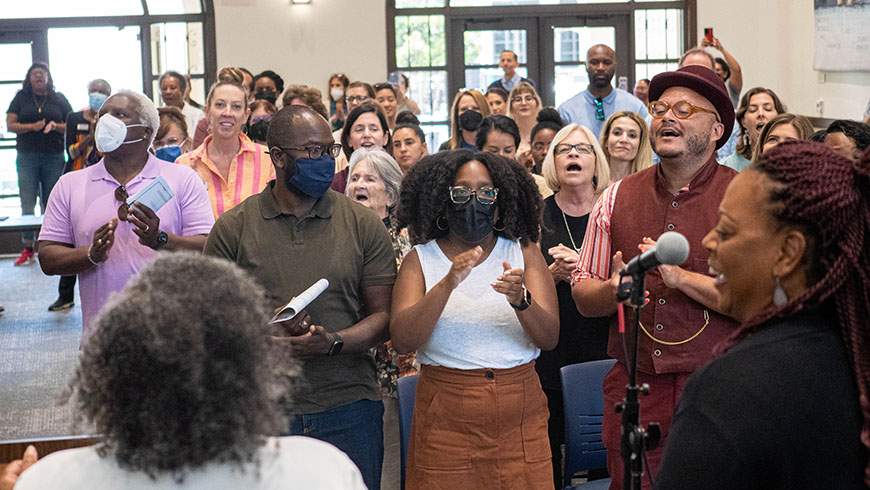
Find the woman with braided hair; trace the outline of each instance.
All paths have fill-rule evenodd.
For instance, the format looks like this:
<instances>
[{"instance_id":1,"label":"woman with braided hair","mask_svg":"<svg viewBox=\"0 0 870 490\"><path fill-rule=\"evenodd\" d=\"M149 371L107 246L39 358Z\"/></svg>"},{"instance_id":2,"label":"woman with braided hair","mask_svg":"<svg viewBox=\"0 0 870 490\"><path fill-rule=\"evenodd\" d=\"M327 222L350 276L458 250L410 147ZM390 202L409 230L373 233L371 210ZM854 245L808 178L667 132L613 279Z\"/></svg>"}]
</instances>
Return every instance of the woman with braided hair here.
<instances>
[{"instance_id":1,"label":"woman with braided hair","mask_svg":"<svg viewBox=\"0 0 870 490\"><path fill-rule=\"evenodd\" d=\"M720 205L720 222L703 240L719 296L718 306L743 324L720 349L722 355L692 377L683 393L673 421L656 487L663 489L806 489L813 488L860 489L869 484L868 451L870 444L870 269L870 151L855 163L816 142L793 141L773 147L731 182Z\"/></svg>"}]
</instances>

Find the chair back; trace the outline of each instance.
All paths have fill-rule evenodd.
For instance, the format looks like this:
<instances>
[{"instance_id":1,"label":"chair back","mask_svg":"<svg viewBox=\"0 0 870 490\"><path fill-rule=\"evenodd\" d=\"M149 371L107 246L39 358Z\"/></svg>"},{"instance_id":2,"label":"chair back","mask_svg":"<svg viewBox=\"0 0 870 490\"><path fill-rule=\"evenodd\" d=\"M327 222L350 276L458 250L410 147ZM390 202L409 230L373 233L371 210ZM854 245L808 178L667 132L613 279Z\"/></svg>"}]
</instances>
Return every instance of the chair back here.
<instances>
[{"instance_id":1,"label":"chair back","mask_svg":"<svg viewBox=\"0 0 870 490\"><path fill-rule=\"evenodd\" d=\"M414 408L415 398L418 375L410 375L398 379L398 394L399 416L400 441L401 461L401 488L404 490L405 486L406 465Z\"/></svg>"},{"instance_id":2,"label":"chair back","mask_svg":"<svg viewBox=\"0 0 870 490\"><path fill-rule=\"evenodd\" d=\"M612 359L580 363L561 367L561 377L565 416L565 469L563 486L569 486L575 473L592 469L606 468L606 450L601 439L604 400L603 393L603 380L608 371L612 368L616 361Z\"/></svg>"}]
</instances>

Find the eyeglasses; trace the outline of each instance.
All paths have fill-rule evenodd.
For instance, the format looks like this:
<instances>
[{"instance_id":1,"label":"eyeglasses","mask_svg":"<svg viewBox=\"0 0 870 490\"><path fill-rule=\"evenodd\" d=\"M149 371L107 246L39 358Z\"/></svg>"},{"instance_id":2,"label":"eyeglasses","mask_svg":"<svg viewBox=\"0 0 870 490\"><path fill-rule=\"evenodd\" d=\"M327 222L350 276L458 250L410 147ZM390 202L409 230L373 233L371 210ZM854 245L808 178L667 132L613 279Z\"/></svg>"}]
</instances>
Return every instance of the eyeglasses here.
<instances>
[{"instance_id":1,"label":"eyeglasses","mask_svg":"<svg viewBox=\"0 0 870 490\"><path fill-rule=\"evenodd\" d=\"M605 115L603 107L603 103L601 98L597 98L593 101L596 107L596 119L599 120L605 120Z\"/></svg>"},{"instance_id":2,"label":"eyeglasses","mask_svg":"<svg viewBox=\"0 0 870 490\"><path fill-rule=\"evenodd\" d=\"M342 148L341 144L334 143L332 144L324 145L316 144L308 145L304 147L273 147L271 152L266 152L270 154L277 149L283 152L287 152L288 150L303 151L307 151L310 159L320 159L324 154L328 154L333 158L337 158Z\"/></svg>"},{"instance_id":3,"label":"eyeglasses","mask_svg":"<svg viewBox=\"0 0 870 490\"><path fill-rule=\"evenodd\" d=\"M472 195L476 198L479 203L485 205L491 205L495 203L497 198L498 189L490 186L483 187L477 190L473 190L464 186L453 186L449 188L451 202L458 204L465 204L471 199Z\"/></svg>"},{"instance_id":4,"label":"eyeglasses","mask_svg":"<svg viewBox=\"0 0 870 490\"><path fill-rule=\"evenodd\" d=\"M523 102L530 103L537 101L536 100L533 96L529 95L525 96L516 96L511 98L511 102L514 103L519 103Z\"/></svg>"},{"instance_id":5,"label":"eyeglasses","mask_svg":"<svg viewBox=\"0 0 870 490\"><path fill-rule=\"evenodd\" d=\"M127 221L127 216L129 212L129 205L127 204L128 194L125 185L121 185L115 189L114 194L115 200L122 202L117 211L117 215L120 221Z\"/></svg>"},{"instance_id":6,"label":"eyeglasses","mask_svg":"<svg viewBox=\"0 0 870 490\"><path fill-rule=\"evenodd\" d=\"M360 102L360 103L365 101L369 99L369 97L367 96L347 96L345 98L347 102L355 103Z\"/></svg>"},{"instance_id":7,"label":"eyeglasses","mask_svg":"<svg viewBox=\"0 0 870 490\"><path fill-rule=\"evenodd\" d=\"M671 105L663 101L651 101L648 106L649 112L653 118L660 119L670 110L673 112L674 116L680 119L687 119L697 112L709 113L715 115L717 121L721 122L717 112L696 106L686 101L679 101Z\"/></svg>"},{"instance_id":8,"label":"eyeglasses","mask_svg":"<svg viewBox=\"0 0 870 490\"><path fill-rule=\"evenodd\" d=\"M577 144L559 144L555 146L555 154L560 155L565 155L569 153L572 149L576 149L577 152L582 155L590 155L594 154L594 149L593 145L584 143Z\"/></svg>"},{"instance_id":9,"label":"eyeglasses","mask_svg":"<svg viewBox=\"0 0 870 490\"><path fill-rule=\"evenodd\" d=\"M170 138L163 142L159 142L155 141L153 144L153 148L155 151L162 148L169 146L179 146L183 145L187 138L179 140L178 138Z\"/></svg>"}]
</instances>

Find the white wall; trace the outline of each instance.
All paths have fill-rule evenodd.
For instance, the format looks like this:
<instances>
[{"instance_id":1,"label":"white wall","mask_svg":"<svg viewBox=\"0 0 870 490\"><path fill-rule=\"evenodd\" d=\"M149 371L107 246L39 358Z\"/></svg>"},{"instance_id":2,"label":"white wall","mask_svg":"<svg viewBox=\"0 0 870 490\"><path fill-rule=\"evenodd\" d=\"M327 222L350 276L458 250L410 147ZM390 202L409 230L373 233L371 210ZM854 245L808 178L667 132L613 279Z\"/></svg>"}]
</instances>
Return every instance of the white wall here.
<instances>
[{"instance_id":1,"label":"white wall","mask_svg":"<svg viewBox=\"0 0 870 490\"><path fill-rule=\"evenodd\" d=\"M304 83L321 89L325 95L327 79L332 72L342 71L351 78L372 81L385 80L387 70L385 2L390 0L312 0L311 5L290 5L290 0L215 0L218 66L241 65L256 73L268 67L280 73L287 83ZM788 105L791 112L816 116L816 101L824 100L824 117L860 119L870 96L870 72L830 72L821 74L813 69L813 0L697 0L699 40L705 27L713 27L716 35L741 64L744 72L744 90L759 85L774 89Z\"/></svg>"},{"instance_id":2,"label":"white wall","mask_svg":"<svg viewBox=\"0 0 870 490\"><path fill-rule=\"evenodd\" d=\"M387 73L385 0L314 0L308 5L291 5L289 0L215 0L217 62L219 67L230 66L244 66L255 74L266 69L272 69L281 75L286 84L301 83L320 89L327 100L328 78L334 72L344 72L351 80L386 81Z\"/></svg>"},{"instance_id":3,"label":"white wall","mask_svg":"<svg viewBox=\"0 0 870 490\"><path fill-rule=\"evenodd\" d=\"M823 117L855 119L860 120L870 98L870 72L816 72L813 68L814 20L812 0L698 0L698 40L702 37L704 27L713 27L715 35L740 63L744 74L744 90L757 86L763 86L773 89L789 107L790 112L819 117L815 103L821 98L824 102Z\"/></svg>"}]
</instances>

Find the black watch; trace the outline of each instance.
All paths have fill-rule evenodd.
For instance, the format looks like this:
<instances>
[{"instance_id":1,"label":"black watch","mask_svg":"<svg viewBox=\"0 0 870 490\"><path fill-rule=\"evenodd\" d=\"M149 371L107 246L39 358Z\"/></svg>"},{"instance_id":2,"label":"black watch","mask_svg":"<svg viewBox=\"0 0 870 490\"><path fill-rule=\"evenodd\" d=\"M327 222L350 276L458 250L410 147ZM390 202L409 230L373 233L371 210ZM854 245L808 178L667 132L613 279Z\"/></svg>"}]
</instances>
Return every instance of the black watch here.
<instances>
[{"instance_id":1,"label":"black watch","mask_svg":"<svg viewBox=\"0 0 870 490\"><path fill-rule=\"evenodd\" d=\"M329 349L327 353L328 356L334 356L338 355L341 351L343 347L344 343L340 335L336 333L332 333L333 338L333 342Z\"/></svg>"},{"instance_id":2,"label":"black watch","mask_svg":"<svg viewBox=\"0 0 870 490\"><path fill-rule=\"evenodd\" d=\"M531 298L531 294L524 286L523 291L523 298L519 305L515 305L511 303L508 304L517 311L522 311L528 308L531 304L532 299Z\"/></svg>"},{"instance_id":3,"label":"black watch","mask_svg":"<svg viewBox=\"0 0 870 490\"><path fill-rule=\"evenodd\" d=\"M161 250L168 242L168 234L164 231L160 231L157 237L157 241L156 245L152 248L157 251Z\"/></svg>"}]
</instances>

